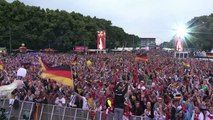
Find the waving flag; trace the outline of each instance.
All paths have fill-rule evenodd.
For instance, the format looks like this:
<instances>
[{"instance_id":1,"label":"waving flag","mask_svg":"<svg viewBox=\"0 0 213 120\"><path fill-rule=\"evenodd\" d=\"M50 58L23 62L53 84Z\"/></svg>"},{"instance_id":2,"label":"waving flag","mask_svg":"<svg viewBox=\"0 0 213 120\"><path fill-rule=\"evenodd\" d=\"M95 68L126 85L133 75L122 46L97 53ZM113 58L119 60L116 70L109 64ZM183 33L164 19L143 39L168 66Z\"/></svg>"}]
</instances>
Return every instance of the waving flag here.
<instances>
[{"instance_id":1,"label":"waving flag","mask_svg":"<svg viewBox=\"0 0 213 120\"><path fill-rule=\"evenodd\" d=\"M42 79L43 78L55 80L55 81L68 86L73 87L73 82L71 69L69 65L67 65L52 67L48 66L40 57L39 60L39 61L42 67L42 71L43 70L41 74Z\"/></svg>"},{"instance_id":2,"label":"waving flag","mask_svg":"<svg viewBox=\"0 0 213 120\"><path fill-rule=\"evenodd\" d=\"M190 66L190 64L183 62L182 61L183 66L189 68Z\"/></svg>"},{"instance_id":3,"label":"waving flag","mask_svg":"<svg viewBox=\"0 0 213 120\"><path fill-rule=\"evenodd\" d=\"M148 61L148 57L147 54L142 54L144 55L138 55L135 57L135 61L146 61L144 62Z\"/></svg>"}]
</instances>

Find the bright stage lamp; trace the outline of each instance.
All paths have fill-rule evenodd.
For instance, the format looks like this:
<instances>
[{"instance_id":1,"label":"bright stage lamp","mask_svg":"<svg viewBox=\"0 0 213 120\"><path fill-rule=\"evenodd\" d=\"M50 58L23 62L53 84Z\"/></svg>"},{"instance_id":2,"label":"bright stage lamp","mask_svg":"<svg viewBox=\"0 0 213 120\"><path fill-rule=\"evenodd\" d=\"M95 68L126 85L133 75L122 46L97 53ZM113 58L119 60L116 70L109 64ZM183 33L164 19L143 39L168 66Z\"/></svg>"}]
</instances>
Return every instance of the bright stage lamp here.
<instances>
[{"instance_id":1,"label":"bright stage lamp","mask_svg":"<svg viewBox=\"0 0 213 120\"><path fill-rule=\"evenodd\" d=\"M186 36L188 31L186 27L187 26L181 25L183 26L179 26L176 30L176 35L182 38Z\"/></svg>"}]
</instances>

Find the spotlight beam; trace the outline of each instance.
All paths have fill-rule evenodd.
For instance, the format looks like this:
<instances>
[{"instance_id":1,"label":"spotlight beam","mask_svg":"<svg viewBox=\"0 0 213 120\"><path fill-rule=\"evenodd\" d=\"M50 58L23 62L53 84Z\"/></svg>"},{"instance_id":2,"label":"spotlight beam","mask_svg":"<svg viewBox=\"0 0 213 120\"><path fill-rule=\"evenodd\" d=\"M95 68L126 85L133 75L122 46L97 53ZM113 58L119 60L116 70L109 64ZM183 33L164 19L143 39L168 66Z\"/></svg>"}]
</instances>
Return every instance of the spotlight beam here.
<instances>
[{"instance_id":1,"label":"spotlight beam","mask_svg":"<svg viewBox=\"0 0 213 120\"><path fill-rule=\"evenodd\" d=\"M188 31L189 30L185 27L187 26L182 25L180 26L178 26L176 30L176 35L182 38L183 38L187 35Z\"/></svg>"}]
</instances>

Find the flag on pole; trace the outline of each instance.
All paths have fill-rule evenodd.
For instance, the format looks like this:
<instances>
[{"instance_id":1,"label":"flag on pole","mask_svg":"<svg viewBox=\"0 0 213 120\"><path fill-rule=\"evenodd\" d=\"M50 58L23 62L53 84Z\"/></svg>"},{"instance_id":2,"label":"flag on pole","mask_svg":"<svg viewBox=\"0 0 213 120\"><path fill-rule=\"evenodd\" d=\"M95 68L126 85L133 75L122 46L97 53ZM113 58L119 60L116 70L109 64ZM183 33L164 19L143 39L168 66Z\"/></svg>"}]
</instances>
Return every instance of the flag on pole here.
<instances>
[{"instance_id":1,"label":"flag on pole","mask_svg":"<svg viewBox=\"0 0 213 120\"><path fill-rule=\"evenodd\" d=\"M55 80L55 81L68 86L73 87L73 82L71 68L69 65L67 65L52 67L48 66L40 57L39 60L39 61L41 65L42 70L43 70L41 74L41 78L50 79Z\"/></svg>"},{"instance_id":2,"label":"flag on pole","mask_svg":"<svg viewBox=\"0 0 213 120\"><path fill-rule=\"evenodd\" d=\"M39 62L41 66L41 70L44 71L45 71L49 68L48 67L47 63L42 60L40 56L39 58Z\"/></svg>"}]
</instances>

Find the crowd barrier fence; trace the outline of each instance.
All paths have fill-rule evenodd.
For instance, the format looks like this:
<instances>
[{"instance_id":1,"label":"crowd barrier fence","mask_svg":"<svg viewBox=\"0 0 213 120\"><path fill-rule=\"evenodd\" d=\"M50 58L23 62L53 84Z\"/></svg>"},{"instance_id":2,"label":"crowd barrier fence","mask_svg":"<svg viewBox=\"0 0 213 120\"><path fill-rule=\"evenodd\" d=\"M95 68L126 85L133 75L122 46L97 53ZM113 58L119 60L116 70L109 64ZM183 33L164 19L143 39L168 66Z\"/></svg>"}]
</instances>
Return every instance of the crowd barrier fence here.
<instances>
[{"instance_id":1,"label":"crowd barrier fence","mask_svg":"<svg viewBox=\"0 0 213 120\"><path fill-rule=\"evenodd\" d=\"M104 114L106 113L101 111L96 112L92 111L86 111L78 108L64 107L59 106L55 105L47 104L42 104L26 101L20 101L19 103L19 107L15 109L14 107L9 104L9 100L7 99L3 99L1 100L0 101L0 108L2 108L6 111L4 113L0 112L0 116L3 115L5 116L5 120L113 120L113 113L108 114ZM139 116L131 116L129 120L147 120L140 116Z\"/></svg>"}]
</instances>

